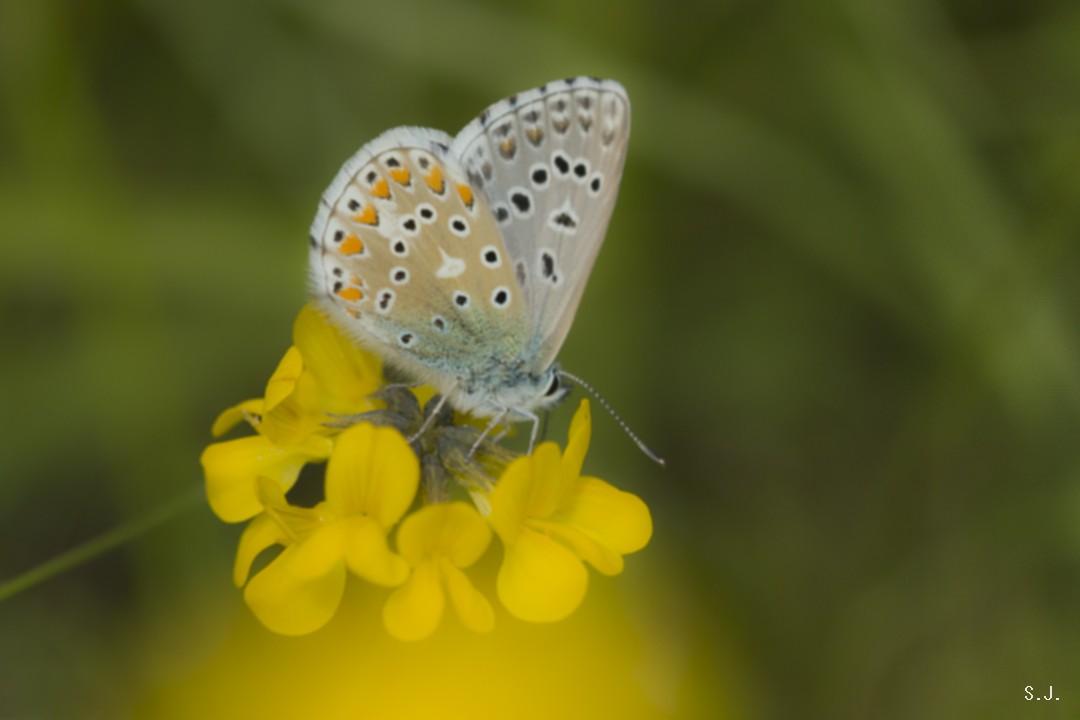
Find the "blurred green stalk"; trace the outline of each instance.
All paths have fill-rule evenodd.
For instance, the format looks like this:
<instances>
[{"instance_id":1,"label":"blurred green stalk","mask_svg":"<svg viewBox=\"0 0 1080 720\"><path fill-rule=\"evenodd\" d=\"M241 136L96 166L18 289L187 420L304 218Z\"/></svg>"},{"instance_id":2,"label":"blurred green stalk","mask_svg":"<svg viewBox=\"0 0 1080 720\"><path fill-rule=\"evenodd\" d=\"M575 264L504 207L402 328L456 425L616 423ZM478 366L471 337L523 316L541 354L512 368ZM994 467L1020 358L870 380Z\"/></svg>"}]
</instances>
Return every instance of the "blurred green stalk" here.
<instances>
[{"instance_id":1,"label":"blurred green stalk","mask_svg":"<svg viewBox=\"0 0 1080 720\"><path fill-rule=\"evenodd\" d=\"M156 510L116 527L49 560L0 585L0 603L51 578L59 575L146 533L185 511L193 508L203 501L204 493L201 484L186 491Z\"/></svg>"}]
</instances>

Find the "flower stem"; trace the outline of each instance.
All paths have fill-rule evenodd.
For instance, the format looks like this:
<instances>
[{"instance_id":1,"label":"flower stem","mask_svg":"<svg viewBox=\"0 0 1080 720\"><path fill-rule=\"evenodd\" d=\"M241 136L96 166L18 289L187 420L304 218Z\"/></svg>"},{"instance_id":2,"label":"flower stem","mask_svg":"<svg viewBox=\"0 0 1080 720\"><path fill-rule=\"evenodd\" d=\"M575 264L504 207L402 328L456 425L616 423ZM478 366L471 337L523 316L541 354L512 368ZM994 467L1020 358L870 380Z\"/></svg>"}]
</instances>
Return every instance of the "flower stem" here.
<instances>
[{"instance_id":1,"label":"flower stem","mask_svg":"<svg viewBox=\"0 0 1080 720\"><path fill-rule=\"evenodd\" d=\"M194 486L153 511L124 523L64 552L57 556L7 581L0 583L0 602L10 598L41 583L89 561L123 544L140 536L199 504L205 497L202 486Z\"/></svg>"}]
</instances>

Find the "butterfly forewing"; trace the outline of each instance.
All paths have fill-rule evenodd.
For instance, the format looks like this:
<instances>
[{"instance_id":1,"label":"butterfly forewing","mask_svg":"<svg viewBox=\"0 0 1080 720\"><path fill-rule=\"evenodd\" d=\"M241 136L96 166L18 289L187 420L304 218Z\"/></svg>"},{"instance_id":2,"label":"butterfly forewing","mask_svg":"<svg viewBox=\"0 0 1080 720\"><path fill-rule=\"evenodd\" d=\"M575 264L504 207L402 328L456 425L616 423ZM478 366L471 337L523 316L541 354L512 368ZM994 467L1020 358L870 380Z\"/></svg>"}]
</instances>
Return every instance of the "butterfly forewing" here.
<instances>
[{"instance_id":1,"label":"butterfly forewing","mask_svg":"<svg viewBox=\"0 0 1080 720\"><path fill-rule=\"evenodd\" d=\"M455 378L475 378L492 359L513 359L525 352L529 334L525 298L517 283L493 213L484 196L474 191L463 168L447 150L451 138L438 131L401 127L384 134L353 156L327 191L312 229L311 280L323 308L361 343L446 392Z\"/></svg>"},{"instance_id":2,"label":"butterfly forewing","mask_svg":"<svg viewBox=\"0 0 1080 720\"><path fill-rule=\"evenodd\" d=\"M624 89L615 81L573 77L516 95L490 107L454 138L450 151L460 157L472 186L489 201L512 262L516 281L525 294L534 367L541 370L553 362L567 334L605 234L616 199L629 136L629 104Z\"/></svg>"}]
</instances>

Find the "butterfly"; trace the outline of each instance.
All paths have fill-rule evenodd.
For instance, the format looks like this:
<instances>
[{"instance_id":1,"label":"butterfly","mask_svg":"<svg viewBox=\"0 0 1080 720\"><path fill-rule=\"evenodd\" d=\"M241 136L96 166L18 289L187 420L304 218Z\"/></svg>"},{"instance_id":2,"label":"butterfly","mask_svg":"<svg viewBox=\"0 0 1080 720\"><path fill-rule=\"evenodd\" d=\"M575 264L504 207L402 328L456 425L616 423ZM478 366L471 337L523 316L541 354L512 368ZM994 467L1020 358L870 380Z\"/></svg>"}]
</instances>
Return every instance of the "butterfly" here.
<instances>
[{"instance_id":1,"label":"butterfly","mask_svg":"<svg viewBox=\"0 0 1080 720\"><path fill-rule=\"evenodd\" d=\"M610 220L622 174L630 130L630 106L624 87L614 81L576 76L510 96L487 108L454 137L433 128L401 127L386 131L347 160L323 195L310 231L310 283L317 306L348 336L418 382L432 385L455 409L492 420L489 429L503 421L532 421L535 442L539 411L552 407L570 391L555 360L569 331Z\"/></svg>"}]
</instances>

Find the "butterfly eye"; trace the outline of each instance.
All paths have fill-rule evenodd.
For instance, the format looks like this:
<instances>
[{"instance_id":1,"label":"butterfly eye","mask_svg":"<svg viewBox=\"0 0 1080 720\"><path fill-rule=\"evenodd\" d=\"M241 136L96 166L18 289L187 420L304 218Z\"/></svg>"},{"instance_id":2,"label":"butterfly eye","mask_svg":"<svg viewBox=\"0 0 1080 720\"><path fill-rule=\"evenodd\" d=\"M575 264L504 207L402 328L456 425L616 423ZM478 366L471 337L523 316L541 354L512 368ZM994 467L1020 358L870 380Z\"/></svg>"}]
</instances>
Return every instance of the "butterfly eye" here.
<instances>
[{"instance_id":1,"label":"butterfly eye","mask_svg":"<svg viewBox=\"0 0 1080 720\"><path fill-rule=\"evenodd\" d=\"M553 375L551 382L548 387L544 394L545 397L551 397L557 393L561 386L558 375Z\"/></svg>"}]
</instances>

